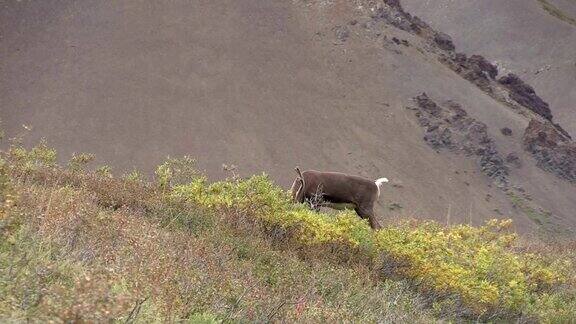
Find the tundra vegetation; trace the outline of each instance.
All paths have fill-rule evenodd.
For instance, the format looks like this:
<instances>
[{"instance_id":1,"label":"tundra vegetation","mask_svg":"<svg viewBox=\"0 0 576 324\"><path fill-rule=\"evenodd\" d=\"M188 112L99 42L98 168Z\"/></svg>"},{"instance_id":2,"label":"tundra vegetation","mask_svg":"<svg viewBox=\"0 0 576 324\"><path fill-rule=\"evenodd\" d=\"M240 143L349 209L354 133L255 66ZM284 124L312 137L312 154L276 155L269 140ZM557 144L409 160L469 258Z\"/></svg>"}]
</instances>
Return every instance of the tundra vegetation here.
<instances>
[{"instance_id":1,"label":"tundra vegetation","mask_svg":"<svg viewBox=\"0 0 576 324\"><path fill-rule=\"evenodd\" d=\"M465 225L444 226L434 222L410 220L390 221L380 231L374 231L351 211L340 211L329 214L312 211L302 204L292 204L288 193L272 183L265 174L243 179L236 177L211 184L195 170L192 158L169 159L157 169L154 181L147 181L136 172L115 178L108 167L85 168L94 156L78 154L64 167L57 165L56 152L43 142L29 150L14 144L0 158L0 321L104 321L149 322L182 321L205 323L258 321L319 322L333 321L426 323L447 320L576 322L575 243L544 244L520 238L510 230L510 220L493 220L480 227Z\"/></svg>"}]
</instances>

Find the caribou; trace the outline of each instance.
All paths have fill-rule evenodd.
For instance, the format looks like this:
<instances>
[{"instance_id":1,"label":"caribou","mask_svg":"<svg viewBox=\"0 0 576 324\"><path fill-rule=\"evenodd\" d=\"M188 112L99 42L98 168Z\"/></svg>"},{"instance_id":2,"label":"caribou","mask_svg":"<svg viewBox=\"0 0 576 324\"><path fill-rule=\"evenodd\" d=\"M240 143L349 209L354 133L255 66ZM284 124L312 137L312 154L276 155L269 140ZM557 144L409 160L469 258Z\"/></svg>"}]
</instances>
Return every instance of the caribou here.
<instances>
[{"instance_id":1,"label":"caribou","mask_svg":"<svg viewBox=\"0 0 576 324\"><path fill-rule=\"evenodd\" d=\"M381 178L373 180L358 176L335 172L322 172L313 170L309 170L301 172L300 168L296 167L297 176L293 183L291 190L292 197L295 202L302 203L307 202L311 208L318 210L322 207L328 207L336 209L349 208L354 209L359 216L364 219L368 219L370 226L374 229L381 228L374 214L374 205L380 195L380 188L382 184L388 182L388 178Z\"/></svg>"}]
</instances>

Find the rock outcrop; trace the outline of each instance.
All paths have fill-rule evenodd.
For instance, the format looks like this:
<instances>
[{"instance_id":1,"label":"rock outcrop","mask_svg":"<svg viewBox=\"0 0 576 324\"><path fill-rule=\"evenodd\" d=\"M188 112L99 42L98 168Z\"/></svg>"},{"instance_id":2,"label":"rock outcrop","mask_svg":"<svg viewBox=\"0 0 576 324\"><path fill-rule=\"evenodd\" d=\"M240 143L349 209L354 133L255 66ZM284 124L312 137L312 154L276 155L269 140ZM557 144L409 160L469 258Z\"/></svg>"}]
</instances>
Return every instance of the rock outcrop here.
<instances>
[{"instance_id":1,"label":"rock outcrop","mask_svg":"<svg viewBox=\"0 0 576 324\"><path fill-rule=\"evenodd\" d=\"M509 94L510 98L519 104L530 109L537 114L549 120L552 120L552 114L548 104L538 96L533 88L518 77L517 75L511 73L497 80L499 83L509 90Z\"/></svg>"},{"instance_id":2,"label":"rock outcrop","mask_svg":"<svg viewBox=\"0 0 576 324\"><path fill-rule=\"evenodd\" d=\"M533 155L536 160L539 167L547 171L555 174L559 177L572 182L576 182L576 144L558 130L555 126L548 122L540 121L532 119L525 131L523 139L524 148Z\"/></svg>"},{"instance_id":3,"label":"rock outcrop","mask_svg":"<svg viewBox=\"0 0 576 324\"><path fill-rule=\"evenodd\" d=\"M548 104L536 94L535 90L514 74L509 74L501 78L496 83L496 78L498 74L498 68L480 55L473 55L469 57L462 53L455 53L456 49L451 37L445 33L435 30L419 18L403 10L399 0L384 0L385 7L378 8L373 16L374 19L384 19L390 24L400 29L416 34L425 39L437 49L439 60L444 63L467 80L471 82L487 93L502 101L507 101L507 99L497 94L501 88L508 93L508 97L518 105L526 108L547 119L552 121L552 114Z\"/></svg>"},{"instance_id":4,"label":"rock outcrop","mask_svg":"<svg viewBox=\"0 0 576 324\"><path fill-rule=\"evenodd\" d=\"M462 152L469 156L474 156L478 158L479 166L482 172L500 184L506 184L509 172L504 160L497 150L494 141L488 136L487 125L469 116L459 103L449 101L441 106L428 97L427 93L423 93L413 99L417 105L415 109L419 124L424 128L425 132L423 139L428 145L437 150L445 149L455 152ZM513 165L519 165L519 161L514 160Z\"/></svg>"},{"instance_id":5,"label":"rock outcrop","mask_svg":"<svg viewBox=\"0 0 576 324\"><path fill-rule=\"evenodd\" d=\"M384 5L375 10L372 19L385 21L389 24L403 30L417 35L427 41L430 51L437 54L438 60L497 100L526 116L528 110L547 120L542 122L533 120L525 131L524 140L524 148L535 157L540 167L570 181L576 181L576 144L561 126L552 122L553 116L549 104L540 97L533 88L512 72L498 79L498 67L480 55L470 55L456 52L455 46L450 36L434 29L421 19L405 11L398 0L384 0ZM508 165L520 167L522 163L517 155L513 153L503 158L497 152L493 141L487 136L486 125L468 116L458 104L448 103L441 107L429 98L426 93L414 98L418 106L417 115L421 126L425 128L424 140L432 147L438 150L442 149L459 150L478 156L483 172L493 178L505 182L508 174ZM512 136L511 129L502 129L502 134Z\"/></svg>"},{"instance_id":6,"label":"rock outcrop","mask_svg":"<svg viewBox=\"0 0 576 324\"><path fill-rule=\"evenodd\" d=\"M440 56L440 61L448 66L467 80L473 83L486 92L492 94L494 91L491 80L494 80L498 73L497 67L480 55L473 55L468 58L464 53L448 53Z\"/></svg>"}]
</instances>

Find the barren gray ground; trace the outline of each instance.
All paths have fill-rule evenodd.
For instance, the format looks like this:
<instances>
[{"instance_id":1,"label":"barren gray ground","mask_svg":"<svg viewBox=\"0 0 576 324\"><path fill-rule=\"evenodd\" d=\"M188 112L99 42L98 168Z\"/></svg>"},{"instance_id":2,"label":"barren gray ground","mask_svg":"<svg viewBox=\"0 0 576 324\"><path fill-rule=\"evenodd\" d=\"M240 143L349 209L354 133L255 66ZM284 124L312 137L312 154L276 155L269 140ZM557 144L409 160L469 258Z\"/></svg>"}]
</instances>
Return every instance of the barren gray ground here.
<instances>
[{"instance_id":1,"label":"barren gray ground","mask_svg":"<svg viewBox=\"0 0 576 324\"><path fill-rule=\"evenodd\" d=\"M534 86L541 95L550 105L556 121L561 123L571 134L576 135L576 0L485 0L481 1L467 0L403 0L403 4L407 11L421 17L432 25L449 34L453 37L458 50L467 53L480 53L506 70L513 71ZM543 4L549 4L558 9L560 18L550 14L543 8Z\"/></svg>"},{"instance_id":2,"label":"barren gray ground","mask_svg":"<svg viewBox=\"0 0 576 324\"><path fill-rule=\"evenodd\" d=\"M0 117L9 136L25 133L26 143L33 143L43 136L66 158L73 152L94 152L98 163L107 163L120 172L138 168L149 172L167 156L190 155L198 160L198 166L213 179L226 177L221 164L237 164L241 175L265 172L285 188L293 181L295 164L303 168L347 172L374 178L385 176L394 184L384 188L378 211L382 218L413 217L476 223L492 217L512 217L523 232L537 226L479 171L475 161L461 155L436 152L422 141L422 130L407 107L411 98L424 91L439 101L451 99L461 103L471 115L487 124L500 152L519 154L524 167L512 171L511 179L532 195L533 201L560 218L563 225L576 225L576 187L536 168L530 156L523 152L520 139L528 120L503 106L426 54L415 37L391 27L382 27L381 36L367 31L360 23L349 27L350 35L345 41L336 39L334 29L356 19L361 22L369 18L362 1L211 0L150 2L128 1L2 1L0 9L0 99ZM510 69L536 69L535 61L547 62L558 58L559 72L571 64L562 62L575 46L572 26L559 26L560 32L544 30L566 40L566 44L536 51L520 60L499 43L477 48L464 35L484 35L472 32L474 27L498 25L498 21L488 24L485 16L477 12L478 20L470 22L462 16L453 25L439 23L449 3L427 2L417 5L415 0L406 2L406 7L419 13L436 6L444 9L431 10L430 21L455 36L457 47L507 62ZM575 133L576 115L567 108L575 94L568 71L530 79L551 105L557 120ZM383 36L406 39L416 46L392 49L384 45ZM518 38L513 49L533 46L534 38L515 30ZM512 128L513 137L505 137L500 133L502 127ZM555 86L546 84L547 77L560 82ZM540 15L552 25L555 18ZM402 207L392 211L388 208L394 203ZM486 35L499 33L486 27ZM548 38L540 42L552 44L555 40ZM469 7L480 1L467 1Z\"/></svg>"}]
</instances>

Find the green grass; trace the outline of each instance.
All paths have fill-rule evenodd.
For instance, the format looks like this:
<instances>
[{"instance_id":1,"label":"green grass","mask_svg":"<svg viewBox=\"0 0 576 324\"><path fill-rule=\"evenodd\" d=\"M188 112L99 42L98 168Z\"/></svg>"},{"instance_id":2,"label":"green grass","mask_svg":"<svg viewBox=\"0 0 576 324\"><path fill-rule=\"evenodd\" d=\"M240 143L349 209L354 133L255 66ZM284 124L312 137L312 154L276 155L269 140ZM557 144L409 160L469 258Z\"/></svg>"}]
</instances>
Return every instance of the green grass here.
<instances>
[{"instance_id":1,"label":"green grass","mask_svg":"<svg viewBox=\"0 0 576 324\"><path fill-rule=\"evenodd\" d=\"M575 19L562 11L562 10L555 6L547 0L538 0L544 10L552 16L558 19L574 26L576 26L576 19Z\"/></svg>"}]
</instances>

